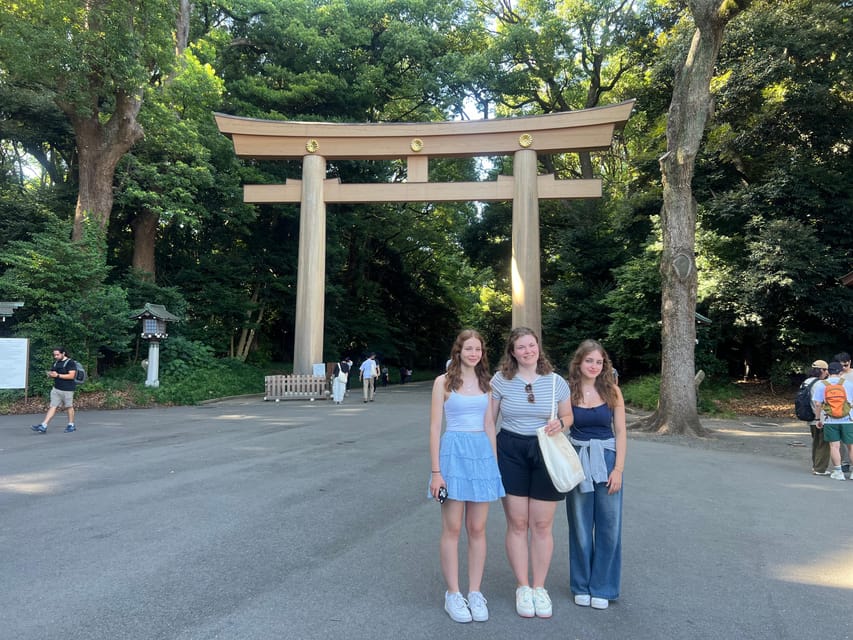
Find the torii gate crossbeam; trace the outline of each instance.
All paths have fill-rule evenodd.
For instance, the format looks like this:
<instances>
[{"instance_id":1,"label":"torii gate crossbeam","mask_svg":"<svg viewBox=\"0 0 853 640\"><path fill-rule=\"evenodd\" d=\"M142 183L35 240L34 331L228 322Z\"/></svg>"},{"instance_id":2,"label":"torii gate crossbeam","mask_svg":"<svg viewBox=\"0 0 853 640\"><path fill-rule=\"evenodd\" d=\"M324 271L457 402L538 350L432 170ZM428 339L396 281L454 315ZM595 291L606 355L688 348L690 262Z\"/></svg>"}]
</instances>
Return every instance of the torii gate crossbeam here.
<instances>
[{"instance_id":1,"label":"torii gate crossbeam","mask_svg":"<svg viewBox=\"0 0 853 640\"><path fill-rule=\"evenodd\" d=\"M396 123L350 124L261 120L214 114L220 131L232 139L237 156L264 159L303 159L302 180L287 180L284 185L244 185L244 201L251 203L300 203L301 214L297 282L297 299L294 354L294 373L312 373L313 364L323 362L326 203L457 201L513 201L512 262L513 326L528 326L541 335L541 301L538 199L572 199L601 197L601 180L556 180L553 175L538 175L538 154L605 150L611 145L614 130L625 125L635 102L631 101L619 104L577 111L527 117L433 123ZM513 175L486 182L432 183L428 180L428 157L469 157L513 155ZM337 180L325 178L327 159L370 160L404 158L407 163L407 181L393 184L342 184Z\"/></svg>"}]
</instances>

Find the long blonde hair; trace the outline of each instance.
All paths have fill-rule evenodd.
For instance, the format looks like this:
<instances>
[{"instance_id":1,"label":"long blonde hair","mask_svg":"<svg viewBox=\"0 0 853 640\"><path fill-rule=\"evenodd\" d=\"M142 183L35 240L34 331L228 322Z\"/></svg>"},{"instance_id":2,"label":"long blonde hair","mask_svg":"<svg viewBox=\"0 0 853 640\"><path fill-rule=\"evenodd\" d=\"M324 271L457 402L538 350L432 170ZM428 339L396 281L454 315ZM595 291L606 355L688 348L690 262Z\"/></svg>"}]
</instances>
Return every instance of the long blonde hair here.
<instances>
[{"instance_id":1,"label":"long blonde hair","mask_svg":"<svg viewBox=\"0 0 853 640\"><path fill-rule=\"evenodd\" d=\"M539 346L539 356L536 368L536 373L540 375L545 375L549 374L554 370L553 367L542 349L540 339L532 329L525 327L515 327L511 332L508 339L505 351L499 364L499 369L505 379L510 380L515 377L518 371L518 363L513 353L515 343L519 338L529 335L533 337Z\"/></svg>"},{"instance_id":2,"label":"long blonde hair","mask_svg":"<svg viewBox=\"0 0 853 640\"><path fill-rule=\"evenodd\" d=\"M477 377L479 387L484 393L488 393L491 389L489 368L485 342L480 334L475 329L464 329L458 335L451 349L450 359L445 376L445 388L448 392L460 389L463 383L462 374L461 353L464 343L472 337L480 342L482 351L481 359L475 367L475 373Z\"/></svg>"},{"instance_id":3,"label":"long blonde hair","mask_svg":"<svg viewBox=\"0 0 853 640\"><path fill-rule=\"evenodd\" d=\"M612 410L615 406L618 397L616 391L617 386L612 363L607 353L600 343L591 339L582 342L575 352L569 366L568 380L571 391L571 401L573 405L580 406L582 402L581 375L580 366L585 357L595 351L601 352L603 361L602 370L594 381L594 386L598 394Z\"/></svg>"}]
</instances>

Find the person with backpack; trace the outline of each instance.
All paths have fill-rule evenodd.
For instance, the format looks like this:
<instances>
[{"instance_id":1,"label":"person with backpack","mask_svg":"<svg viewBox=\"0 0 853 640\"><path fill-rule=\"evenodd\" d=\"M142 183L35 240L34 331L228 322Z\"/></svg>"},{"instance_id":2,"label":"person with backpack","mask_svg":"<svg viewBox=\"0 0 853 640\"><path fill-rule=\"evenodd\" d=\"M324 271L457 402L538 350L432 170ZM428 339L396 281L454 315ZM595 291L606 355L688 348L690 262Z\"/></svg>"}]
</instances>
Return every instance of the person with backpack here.
<instances>
[{"instance_id":1,"label":"person with backpack","mask_svg":"<svg viewBox=\"0 0 853 640\"><path fill-rule=\"evenodd\" d=\"M840 375L843 368L840 362L834 361L828 364L828 378L815 385L813 393L815 415L818 416L818 427L823 428L825 440L829 443L830 451L830 457L833 467L830 477L837 480L846 480L845 476L842 470L840 447L842 441L847 447L848 455L853 454L853 421L851 417L851 404L853 404L853 383L842 379Z\"/></svg>"},{"instance_id":2,"label":"person with backpack","mask_svg":"<svg viewBox=\"0 0 853 640\"><path fill-rule=\"evenodd\" d=\"M824 438L823 427L819 425L818 419L814 409L814 391L817 383L828 378L828 363L823 360L817 360L812 363L809 375L801 385L795 400L795 412L798 418L808 422L812 438L812 474L821 476L830 474L828 468L830 460L830 450L828 442Z\"/></svg>"},{"instance_id":3,"label":"person with backpack","mask_svg":"<svg viewBox=\"0 0 853 640\"><path fill-rule=\"evenodd\" d=\"M842 370L839 376L844 380L853 382L853 368L851 368L851 355L847 352L843 351L833 356L832 360L837 361L842 365ZM846 456L844 450L841 451L842 459L842 469L845 471L850 471L850 458Z\"/></svg>"},{"instance_id":4,"label":"person with backpack","mask_svg":"<svg viewBox=\"0 0 853 640\"><path fill-rule=\"evenodd\" d=\"M62 347L53 348L54 362L51 369L47 371L47 375L55 380L50 395L50 405L44 419L41 423L30 427L34 432L43 434L47 432L48 425L58 409L63 406L67 408L68 416L68 423L65 429L66 434L77 430L74 421L75 413L73 405L73 396L76 388L77 364L68 357L66 349Z\"/></svg>"},{"instance_id":5,"label":"person with backpack","mask_svg":"<svg viewBox=\"0 0 853 640\"><path fill-rule=\"evenodd\" d=\"M346 359L341 359L335 366L332 377L332 386L333 400L334 404L342 404L346 391L350 366Z\"/></svg>"}]
</instances>

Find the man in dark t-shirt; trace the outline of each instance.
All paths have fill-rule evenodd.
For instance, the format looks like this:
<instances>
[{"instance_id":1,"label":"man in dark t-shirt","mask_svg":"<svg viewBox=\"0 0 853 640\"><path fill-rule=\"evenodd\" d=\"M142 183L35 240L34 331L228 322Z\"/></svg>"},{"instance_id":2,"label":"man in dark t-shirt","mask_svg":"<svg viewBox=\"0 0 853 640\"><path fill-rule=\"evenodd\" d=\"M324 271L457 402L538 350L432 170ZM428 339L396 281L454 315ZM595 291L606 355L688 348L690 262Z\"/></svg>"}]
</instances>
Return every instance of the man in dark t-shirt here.
<instances>
[{"instance_id":1,"label":"man in dark t-shirt","mask_svg":"<svg viewBox=\"0 0 853 640\"><path fill-rule=\"evenodd\" d=\"M40 424L31 426L33 431L43 434L47 432L48 425L59 407L66 407L68 414L68 424L64 432L69 433L76 431L74 420L73 396L76 385L76 363L68 357L65 348L59 347L53 350L54 363L46 375L54 379L54 385L50 395L50 406L44 419Z\"/></svg>"}]
</instances>

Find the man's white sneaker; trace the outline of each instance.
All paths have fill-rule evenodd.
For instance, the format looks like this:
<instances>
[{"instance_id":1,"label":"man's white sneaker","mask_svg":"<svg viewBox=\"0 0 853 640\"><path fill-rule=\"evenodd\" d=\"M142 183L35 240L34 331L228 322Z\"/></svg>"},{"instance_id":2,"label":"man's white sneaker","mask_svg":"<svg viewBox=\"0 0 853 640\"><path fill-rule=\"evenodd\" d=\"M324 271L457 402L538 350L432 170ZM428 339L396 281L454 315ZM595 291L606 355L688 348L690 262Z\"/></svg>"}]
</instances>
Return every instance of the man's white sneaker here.
<instances>
[{"instance_id":1,"label":"man's white sneaker","mask_svg":"<svg viewBox=\"0 0 853 640\"><path fill-rule=\"evenodd\" d=\"M590 603L592 608L602 610L607 609L609 605L609 601L607 599L592 597Z\"/></svg>"},{"instance_id":2,"label":"man's white sneaker","mask_svg":"<svg viewBox=\"0 0 853 640\"><path fill-rule=\"evenodd\" d=\"M574 597L574 603L579 606L590 606L591 602L591 596L588 594L576 594Z\"/></svg>"},{"instance_id":3,"label":"man's white sneaker","mask_svg":"<svg viewBox=\"0 0 853 640\"><path fill-rule=\"evenodd\" d=\"M446 591L444 609L455 622L466 623L472 621L472 615L467 602L460 592L451 593Z\"/></svg>"},{"instance_id":4,"label":"man's white sneaker","mask_svg":"<svg viewBox=\"0 0 853 640\"><path fill-rule=\"evenodd\" d=\"M469 592L467 600L471 615L474 621L481 622L487 621L489 617L488 609L486 605L487 601L481 592Z\"/></svg>"},{"instance_id":5,"label":"man's white sneaker","mask_svg":"<svg viewBox=\"0 0 853 640\"><path fill-rule=\"evenodd\" d=\"M536 616L543 618L550 618L552 615L552 603L550 598L546 589L542 587L538 587L533 590L533 602Z\"/></svg>"},{"instance_id":6,"label":"man's white sneaker","mask_svg":"<svg viewBox=\"0 0 853 640\"><path fill-rule=\"evenodd\" d=\"M531 618L535 616L535 610L533 598L533 590L528 586L517 587L516 596L516 609L519 616L527 618Z\"/></svg>"},{"instance_id":7,"label":"man's white sneaker","mask_svg":"<svg viewBox=\"0 0 853 640\"><path fill-rule=\"evenodd\" d=\"M846 479L844 475L843 471L839 470L835 469L837 470L833 470L830 476L831 479L840 480L844 480Z\"/></svg>"}]
</instances>

